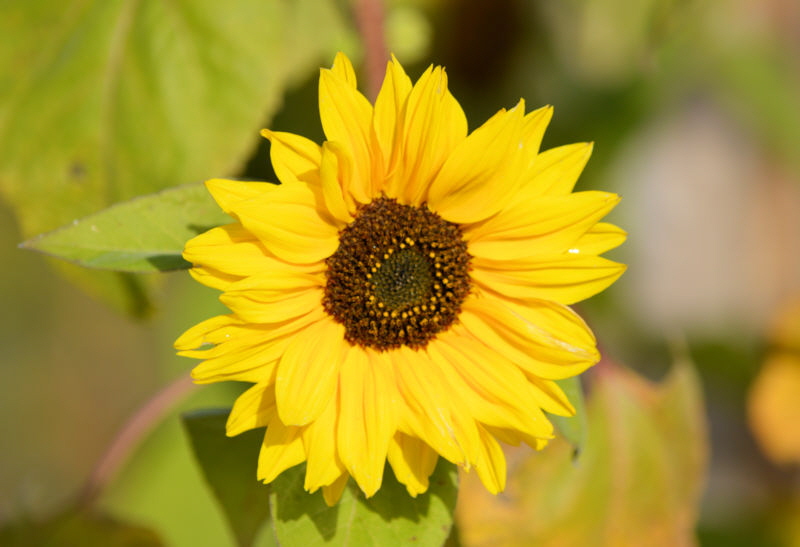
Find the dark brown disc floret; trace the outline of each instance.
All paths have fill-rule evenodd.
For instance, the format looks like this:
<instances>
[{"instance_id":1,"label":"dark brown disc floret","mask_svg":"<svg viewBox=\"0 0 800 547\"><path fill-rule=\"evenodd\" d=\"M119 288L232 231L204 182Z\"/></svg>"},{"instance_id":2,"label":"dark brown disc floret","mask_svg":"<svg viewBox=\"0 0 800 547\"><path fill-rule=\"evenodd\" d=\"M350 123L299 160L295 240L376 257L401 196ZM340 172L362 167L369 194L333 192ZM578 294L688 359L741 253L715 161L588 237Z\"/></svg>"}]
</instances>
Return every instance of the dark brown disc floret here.
<instances>
[{"instance_id":1,"label":"dark brown disc floret","mask_svg":"<svg viewBox=\"0 0 800 547\"><path fill-rule=\"evenodd\" d=\"M470 291L469 265L470 257L459 226L446 221L423 205L418 207L399 204L393 199L381 197L359 208L354 220L340 232L338 249L327 261L327 281L323 303L326 312L345 326L347 340L352 344L384 351L405 345L415 349L422 348L439 333L447 329L459 316L461 303Z\"/></svg>"}]
</instances>

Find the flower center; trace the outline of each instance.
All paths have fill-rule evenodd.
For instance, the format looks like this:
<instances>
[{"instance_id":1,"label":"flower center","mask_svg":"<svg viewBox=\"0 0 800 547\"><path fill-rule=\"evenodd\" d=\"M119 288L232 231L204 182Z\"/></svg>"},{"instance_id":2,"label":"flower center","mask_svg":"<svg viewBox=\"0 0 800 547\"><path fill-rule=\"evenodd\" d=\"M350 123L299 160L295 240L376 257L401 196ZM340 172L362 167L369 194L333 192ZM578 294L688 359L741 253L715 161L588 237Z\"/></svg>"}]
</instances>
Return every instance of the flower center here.
<instances>
[{"instance_id":1,"label":"flower center","mask_svg":"<svg viewBox=\"0 0 800 547\"><path fill-rule=\"evenodd\" d=\"M406 345L415 349L422 348L439 333L447 329L458 318L461 303L470 291L469 265L470 257L459 226L444 220L425 206L417 207L399 204L393 199L381 197L359 209L353 222L340 232L338 249L327 261L327 280L323 305L328 314L345 326L345 337L350 343L383 351Z\"/></svg>"}]
</instances>

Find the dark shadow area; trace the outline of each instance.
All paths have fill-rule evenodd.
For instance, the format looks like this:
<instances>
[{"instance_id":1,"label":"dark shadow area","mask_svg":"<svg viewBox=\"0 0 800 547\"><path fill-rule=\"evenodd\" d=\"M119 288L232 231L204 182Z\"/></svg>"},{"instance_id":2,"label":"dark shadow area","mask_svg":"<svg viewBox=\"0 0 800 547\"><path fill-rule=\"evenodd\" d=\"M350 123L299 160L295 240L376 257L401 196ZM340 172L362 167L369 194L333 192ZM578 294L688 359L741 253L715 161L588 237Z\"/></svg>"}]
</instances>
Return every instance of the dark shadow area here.
<instances>
[{"instance_id":1,"label":"dark shadow area","mask_svg":"<svg viewBox=\"0 0 800 547\"><path fill-rule=\"evenodd\" d=\"M162 272L186 269L190 268L193 265L179 255L173 254L164 254L162 255L155 255L147 257L146 261Z\"/></svg>"}]
</instances>

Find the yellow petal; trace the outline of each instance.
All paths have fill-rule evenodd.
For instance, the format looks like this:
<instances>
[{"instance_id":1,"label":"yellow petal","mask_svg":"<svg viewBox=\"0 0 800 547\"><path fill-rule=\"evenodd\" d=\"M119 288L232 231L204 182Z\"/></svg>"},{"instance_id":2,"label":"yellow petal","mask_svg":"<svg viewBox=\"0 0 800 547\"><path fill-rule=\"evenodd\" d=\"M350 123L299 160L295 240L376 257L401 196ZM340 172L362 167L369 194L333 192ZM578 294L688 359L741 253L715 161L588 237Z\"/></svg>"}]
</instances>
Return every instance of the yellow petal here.
<instances>
[{"instance_id":1,"label":"yellow petal","mask_svg":"<svg viewBox=\"0 0 800 547\"><path fill-rule=\"evenodd\" d=\"M367 497L371 496L380 488L389 442L396 430L396 408L399 401L390 375L390 365L385 358L372 352L367 353L364 349L356 346L350 348L340 367L339 388L340 419L338 425L338 441L340 458Z\"/></svg>"},{"instance_id":2,"label":"yellow petal","mask_svg":"<svg viewBox=\"0 0 800 547\"><path fill-rule=\"evenodd\" d=\"M338 408L337 396L330 398L327 406L316 420L304 428L302 435L307 463L304 487L307 491L312 492L337 480L346 471L338 455L336 448L336 432Z\"/></svg>"},{"instance_id":3,"label":"yellow petal","mask_svg":"<svg viewBox=\"0 0 800 547\"><path fill-rule=\"evenodd\" d=\"M226 436L235 436L245 431L266 426L276 415L275 398L273 386L262 384L257 384L252 386L237 398L227 419Z\"/></svg>"},{"instance_id":4,"label":"yellow petal","mask_svg":"<svg viewBox=\"0 0 800 547\"><path fill-rule=\"evenodd\" d=\"M403 346L388 353L393 362L398 390L402 398L400 419L400 425L405 427L406 432L423 440L445 458L455 463L465 463L468 459L455 434L455 427L450 416L449 399L442 391L442 386L420 372L416 368L424 368L424 360L421 366L417 366L417 361L428 359L407 347Z\"/></svg>"},{"instance_id":5,"label":"yellow petal","mask_svg":"<svg viewBox=\"0 0 800 547\"><path fill-rule=\"evenodd\" d=\"M268 249L281 259L302 264L316 263L330 256L338 246L338 228L327 214L318 208L318 196L310 186L305 184L278 186L266 194L258 197L238 202L230 208L244 227L258 237Z\"/></svg>"},{"instance_id":6,"label":"yellow petal","mask_svg":"<svg viewBox=\"0 0 800 547\"><path fill-rule=\"evenodd\" d=\"M569 340L554 339L543 328L510 309L498 300L487 298L468 298L462 305L463 310L459 319L466 329L476 338L525 370L547 379L558 379L573 376L583 371L597 361L599 357L596 349L572 345Z\"/></svg>"},{"instance_id":7,"label":"yellow petal","mask_svg":"<svg viewBox=\"0 0 800 547\"><path fill-rule=\"evenodd\" d=\"M349 210L355 211L355 204L350 200L346 200L345 196L350 197L349 192L343 192L343 185L340 179L339 160L335 150L339 147L335 143L327 142L323 144L322 163L320 170L321 185L326 207L331 216L338 221L337 225L340 229L354 220Z\"/></svg>"},{"instance_id":8,"label":"yellow petal","mask_svg":"<svg viewBox=\"0 0 800 547\"><path fill-rule=\"evenodd\" d=\"M200 266L195 266L189 270L189 273L194 280L204 285L218 290L225 291L234 283L241 280L241 276L225 273L210 267Z\"/></svg>"},{"instance_id":9,"label":"yellow petal","mask_svg":"<svg viewBox=\"0 0 800 547\"><path fill-rule=\"evenodd\" d=\"M469 242L469 251L472 255L497 260L506 260L562 253L573 247L576 241L611 210L620 201L617 195L605 192L589 191L557 196L546 196L535 199L515 201L496 215L477 226L465 229L465 237Z\"/></svg>"},{"instance_id":10,"label":"yellow petal","mask_svg":"<svg viewBox=\"0 0 800 547\"><path fill-rule=\"evenodd\" d=\"M540 148L542 139L546 129L553 115L553 107L548 105L532 111L525 116L523 128L523 139L525 143L526 155L529 159L529 166L533 164Z\"/></svg>"},{"instance_id":11,"label":"yellow petal","mask_svg":"<svg viewBox=\"0 0 800 547\"><path fill-rule=\"evenodd\" d=\"M549 300L568 305L588 298L600 292L609 286L623 274L627 266L600 257L573 255L558 255L532 260L516 260L505 263L478 258L473 259L474 270L470 274L474 282L485 288L503 295L509 299L524 300L528 299Z\"/></svg>"},{"instance_id":12,"label":"yellow petal","mask_svg":"<svg viewBox=\"0 0 800 547\"><path fill-rule=\"evenodd\" d=\"M454 149L431 184L427 196L428 205L446 220L457 223L473 223L486 219L501 210L513 196L518 187L522 162L525 152L525 144L522 135L525 102L521 101L516 107L508 111L501 111L472 133Z\"/></svg>"},{"instance_id":13,"label":"yellow petal","mask_svg":"<svg viewBox=\"0 0 800 547\"><path fill-rule=\"evenodd\" d=\"M234 223L209 230L193 238L187 242L183 255L186 260L196 265L201 265L213 272L218 272L235 276L254 276L270 272L314 273L324 271L324 264L320 263L305 265L292 264L276 258L256 237L239 223Z\"/></svg>"},{"instance_id":14,"label":"yellow petal","mask_svg":"<svg viewBox=\"0 0 800 547\"><path fill-rule=\"evenodd\" d=\"M318 289L324 286L326 282L324 273L304 273L301 268L286 268L285 270L271 271L261 271L256 275L242 279L231 285L227 292L232 294L243 293L252 293L254 299L260 300L259 294L276 296L282 294ZM273 298L265 298L265 301L271 302Z\"/></svg>"},{"instance_id":15,"label":"yellow petal","mask_svg":"<svg viewBox=\"0 0 800 547\"><path fill-rule=\"evenodd\" d=\"M522 187L517 199L529 199L544 195L563 195L571 192L578 178L592 153L593 143L576 143L547 150L539 154L531 166L524 174Z\"/></svg>"},{"instance_id":16,"label":"yellow petal","mask_svg":"<svg viewBox=\"0 0 800 547\"><path fill-rule=\"evenodd\" d=\"M318 288L292 291L286 290L283 295L273 290L230 290L220 296L220 300L244 321L256 323L279 323L306 315L321 306L324 293L323 288Z\"/></svg>"},{"instance_id":17,"label":"yellow petal","mask_svg":"<svg viewBox=\"0 0 800 547\"><path fill-rule=\"evenodd\" d=\"M342 52L340 50L335 57L330 71L347 83L347 85L353 89L357 89L357 81L355 71L351 62L347 56Z\"/></svg>"},{"instance_id":18,"label":"yellow petal","mask_svg":"<svg viewBox=\"0 0 800 547\"><path fill-rule=\"evenodd\" d=\"M184 356L206 359L193 369L191 375L195 383L202 384L211 383L228 380L240 380L257 378L259 382L272 383L274 380L277 361L285 350L289 341L286 337L249 347L227 347L230 345L220 345L213 349L202 352L180 352Z\"/></svg>"},{"instance_id":19,"label":"yellow petal","mask_svg":"<svg viewBox=\"0 0 800 547\"><path fill-rule=\"evenodd\" d=\"M505 489L506 479L506 462L502 449L493 436L489 433L483 427L479 427L481 452L480 457L475 464L475 469L482 482L488 491L493 494L497 494Z\"/></svg>"},{"instance_id":20,"label":"yellow petal","mask_svg":"<svg viewBox=\"0 0 800 547\"><path fill-rule=\"evenodd\" d=\"M599 255L622 244L628 235L626 231L612 224L604 223L598 223L577 240L571 247L569 252L582 255Z\"/></svg>"},{"instance_id":21,"label":"yellow petal","mask_svg":"<svg viewBox=\"0 0 800 547\"><path fill-rule=\"evenodd\" d=\"M264 195L268 195L280 186L279 185L263 182L238 181L225 179L210 179L205 182L206 188L223 211L230 215L235 216L233 209L237 203L260 197Z\"/></svg>"},{"instance_id":22,"label":"yellow petal","mask_svg":"<svg viewBox=\"0 0 800 547\"><path fill-rule=\"evenodd\" d=\"M242 322L231 315L221 315L207 319L185 331L174 343L174 348L178 350L190 350L198 348L206 344L215 344L220 338L215 338L213 335L224 329L241 327Z\"/></svg>"},{"instance_id":23,"label":"yellow petal","mask_svg":"<svg viewBox=\"0 0 800 547\"><path fill-rule=\"evenodd\" d=\"M373 115L373 126L376 143L375 147L381 152L382 162L388 172L393 171L402 157L400 153L404 115L408 96L412 88L411 80L406 74L397 59L392 56L392 60L387 63L386 75L376 100ZM373 182L373 192L376 196L382 189L383 180Z\"/></svg>"},{"instance_id":24,"label":"yellow petal","mask_svg":"<svg viewBox=\"0 0 800 547\"><path fill-rule=\"evenodd\" d=\"M403 159L389 175L386 190L387 195L398 199L401 203L417 205L421 204L430 184L453 149L467 136L467 122L463 110L447 88L447 75L442 67L430 67L419 79L410 92L408 97L402 131L402 142L395 144L401 152Z\"/></svg>"},{"instance_id":25,"label":"yellow petal","mask_svg":"<svg viewBox=\"0 0 800 547\"><path fill-rule=\"evenodd\" d=\"M272 165L279 180L286 185L299 181L312 182L317 178L321 160L321 147L309 139L292 133L272 131L265 129L261 131L261 135L270 140L270 156Z\"/></svg>"},{"instance_id":26,"label":"yellow petal","mask_svg":"<svg viewBox=\"0 0 800 547\"><path fill-rule=\"evenodd\" d=\"M546 380L528 375L528 378L533 386L532 392L537 405L550 414L554 414L560 416L574 416L576 412L574 407L558 384L551 380Z\"/></svg>"},{"instance_id":27,"label":"yellow petal","mask_svg":"<svg viewBox=\"0 0 800 547\"><path fill-rule=\"evenodd\" d=\"M553 344L559 344L565 341L587 353L594 353L596 345L596 339L591 330L582 318L573 310L565 305L547 300L519 302L512 299L503 299L503 305L508 308L514 313L537 327L547 338L551 339Z\"/></svg>"},{"instance_id":28,"label":"yellow petal","mask_svg":"<svg viewBox=\"0 0 800 547\"><path fill-rule=\"evenodd\" d=\"M201 357L201 355L193 355L193 351L204 352L208 351L218 355L225 351L228 344L237 347L249 347L267 342L291 333L327 316L323 309L318 309L303 317L282 323L266 324L252 324L246 323L232 315L218 316L202 322L189 330L176 341L175 346L179 351L181 355L189 354L193 357ZM213 348L206 347L214 344ZM213 355L204 353L202 355Z\"/></svg>"},{"instance_id":29,"label":"yellow petal","mask_svg":"<svg viewBox=\"0 0 800 547\"><path fill-rule=\"evenodd\" d=\"M391 441L388 450L388 460L398 481L406 486L408 493L413 497L425 492L429 486L429 478L435 469L438 458L437 452L430 447L423 441L397 431Z\"/></svg>"},{"instance_id":30,"label":"yellow petal","mask_svg":"<svg viewBox=\"0 0 800 547\"><path fill-rule=\"evenodd\" d=\"M291 341L295 339L299 331L314 323L326 318L325 312L319 309L299 318L280 323L260 325L234 325L224 326L203 336L204 344L217 344L211 348L187 349L180 351L179 355L206 360L193 369L192 376L196 383L207 383L228 380L274 383L277 361L283 354Z\"/></svg>"},{"instance_id":31,"label":"yellow petal","mask_svg":"<svg viewBox=\"0 0 800 547\"><path fill-rule=\"evenodd\" d=\"M475 419L471 415L462 411L467 406L460 393L452 388L447 377L425 351L413 351L404 346L390 353L395 359L394 367L399 391L408 406L405 418L415 430L415 434L452 462L468 466L478 457L479 441Z\"/></svg>"},{"instance_id":32,"label":"yellow petal","mask_svg":"<svg viewBox=\"0 0 800 547\"><path fill-rule=\"evenodd\" d=\"M273 419L268 425L259 455L257 473L258 479L266 483L273 481L283 471L304 461L305 456L300 434L302 428L290 426L286 426L278 419Z\"/></svg>"},{"instance_id":33,"label":"yellow petal","mask_svg":"<svg viewBox=\"0 0 800 547\"><path fill-rule=\"evenodd\" d=\"M488 425L484 425L485 430L495 437L499 441L511 446L519 446L522 442L533 448L539 450L547 445L548 441L553 438L553 430L551 426L549 435L545 436L535 437L531 436L525 432L517 430L494 427Z\"/></svg>"},{"instance_id":34,"label":"yellow petal","mask_svg":"<svg viewBox=\"0 0 800 547\"><path fill-rule=\"evenodd\" d=\"M333 70L321 70L319 86L319 110L323 129L328 140L336 143L344 149L353 160L353 175L347 186L359 203L367 203L372 198L370 177L372 161L370 154L372 107L368 100L354 87L354 79L350 80L348 74L352 74L352 67L343 55L337 58Z\"/></svg>"},{"instance_id":35,"label":"yellow petal","mask_svg":"<svg viewBox=\"0 0 800 547\"><path fill-rule=\"evenodd\" d=\"M550 430L550 424L538 406L530 384L520 369L508 360L481 342L465 334L462 326L456 326L437 338L437 343L429 345L429 354L433 356L440 355L437 361L449 377L461 377L465 383L461 389L472 413L483 423L495 426L523 430L534 436L545 434Z\"/></svg>"},{"instance_id":36,"label":"yellow petal","mask_svg":"<svg viewBox=\"0 0 800 547\"><path fill-rule=\"evenodd\" d=\"M345 471L340 477L330 484L322 487L324 500L329 507L335 506L338 502L348 482L349 476Z\"/></svg>"},{"instance_id":37,"label":"yellow petal","mask_svg":"<svg viewBox=\"0 0 800 547\"><path fill-rule=\"evenodd\" d=\"M335 392L338 373L341 348L344 343L344 327L327 317L307 328L302 335L296 336L280 360L276 381L276 397L279 415L282 422L289 425L305 425L316 419L324 409Z\"/></svg>"}]
</instances>

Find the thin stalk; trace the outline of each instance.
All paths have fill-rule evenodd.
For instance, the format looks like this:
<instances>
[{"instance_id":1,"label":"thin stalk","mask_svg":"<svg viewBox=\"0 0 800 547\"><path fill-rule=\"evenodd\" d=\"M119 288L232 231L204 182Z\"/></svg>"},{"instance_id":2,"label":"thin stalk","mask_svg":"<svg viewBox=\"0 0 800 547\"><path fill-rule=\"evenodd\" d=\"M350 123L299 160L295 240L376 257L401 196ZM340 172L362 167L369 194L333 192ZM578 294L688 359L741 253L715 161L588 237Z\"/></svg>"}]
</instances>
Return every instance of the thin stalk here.
<instances>
[{"instance_id":1,"label":"thin stalk","mask_svg":"<svg viewBox=\"0 0 800 547\"><path fill-rule=\"evenodd\" d=\"M358 29L365 50L364 69L367 95L372 101L376 98L384 77L388 53L385 36L385 7L381 0L353 0L353 8Z\"/></svg>"},{"instance_id":2,"label":"thin stalk","mask_svg":"<svg viewBox=\"0 0 800 547\"><path fill-rule=\"evenodd\" d=\"M105 488L114 478L125 463L144 438L164 417L173 407L189 393L194 386L190 377L188 374L181 376L155 394L138 409L121 428L95 466L84 486L79 496L79 503L85 506L89 506L93 504Z\"/></svg>"}]
</instances>

